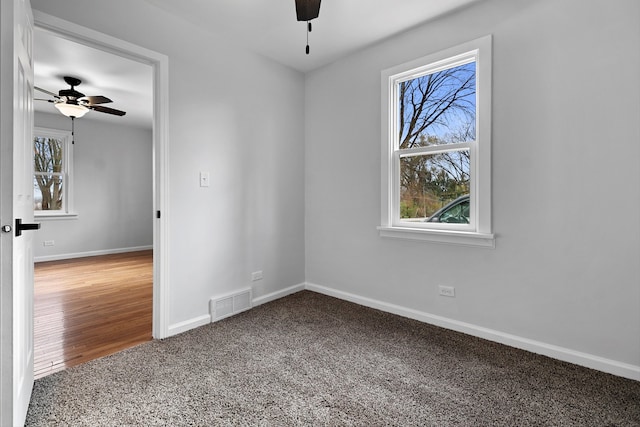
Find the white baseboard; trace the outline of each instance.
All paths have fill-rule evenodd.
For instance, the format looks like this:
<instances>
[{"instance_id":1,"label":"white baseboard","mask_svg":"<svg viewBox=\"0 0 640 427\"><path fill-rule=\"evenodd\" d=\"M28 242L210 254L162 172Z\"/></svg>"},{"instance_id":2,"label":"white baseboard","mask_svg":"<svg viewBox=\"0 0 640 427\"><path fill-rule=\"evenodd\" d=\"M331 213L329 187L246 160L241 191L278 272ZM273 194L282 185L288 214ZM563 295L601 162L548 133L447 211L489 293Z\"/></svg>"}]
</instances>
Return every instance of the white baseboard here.
<instances>
[{"instance_id":1,"label":"white baseboard","mask_svg":"<svg viewBox=\"0 0 640 427\"><path fill-rule=\"evenodd\" d=\"M189 319L185 321L177 323L178 324L169 325L168 330L168 337L179 334L198 327L211 323L211 318L210 314L205 314L207 315L202 315L195 318Z\"/></svg>"},{"instance_id":2,"label":"white baseboard","mask_svg":"<svg viewBox=\"0 0 640 427\"><path fill-rule=\"evenodd\" d=\"M305 289L305 283L301 283L266 295L256 298L252 299L252 305L253 307L273 301L284 297L291 294L301 291Z\"/></svg>"},{"instance_id":3,"label":"white baseboard","mask_svg":"<svg viewBox=\"0 0 640 427\"><path fill-rule=\"evenodd\" d=\"M211 314L203 315L174 324L169 326L167 338L168 337L179 334L198 327L203 326L212 322ZM273 301L291 294L301 291L305 289L305 284L301 283L257 298L251 300L251 308L268 302ZM238 293L231 293L227 295L234 295Z\"/></svg>"},{"instance_id":4,"label":"white baseboard","mask_svg":"<svg viewBox=\"0 0 640 427\"><path fill-rule=\"evenodd\" d=\"M546 356L567 362L627 378L640 381L640 366L633 365L573 350L566 348L513 335L471 324L440 316L364 297L311 283L306 283L305 289L380 310L467 334Z\"/></svg>"},{"instance_id":5,"label":"white baseboard","mask_svg":"<svg viewBox=\"0 0 640 427\"><path fill-rule=\"evenodd\" d=\"M153 245L149 245L147 246L143 246L124 248L120 248L101 250L91 251L76 253L72 253L53 255L33 257L35 263L39 262L54 261L58 260L78 258L95 256L106 255L130 252L134 252L153 249Z\"/></svg>"}]
</instances>

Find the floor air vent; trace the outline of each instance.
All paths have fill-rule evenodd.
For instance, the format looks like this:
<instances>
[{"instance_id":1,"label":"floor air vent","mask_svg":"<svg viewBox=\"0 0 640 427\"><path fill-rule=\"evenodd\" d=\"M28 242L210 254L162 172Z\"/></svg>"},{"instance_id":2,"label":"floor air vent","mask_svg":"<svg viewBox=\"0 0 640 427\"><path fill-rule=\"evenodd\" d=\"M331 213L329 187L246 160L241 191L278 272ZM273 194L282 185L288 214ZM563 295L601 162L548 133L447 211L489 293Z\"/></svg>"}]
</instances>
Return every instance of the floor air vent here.
<instances>
[{"instance_id":1,"label":"floor air vent","mask_svg":"<svg viewBox=\"0 0 640 427\"><path fill-rule=\"evenodd\" d=\"M212 298L210 301L210 307L211 321L214 322L247 310L251 308L251 289L245 290L219 297Z\"/></svg>"}]
</instances>

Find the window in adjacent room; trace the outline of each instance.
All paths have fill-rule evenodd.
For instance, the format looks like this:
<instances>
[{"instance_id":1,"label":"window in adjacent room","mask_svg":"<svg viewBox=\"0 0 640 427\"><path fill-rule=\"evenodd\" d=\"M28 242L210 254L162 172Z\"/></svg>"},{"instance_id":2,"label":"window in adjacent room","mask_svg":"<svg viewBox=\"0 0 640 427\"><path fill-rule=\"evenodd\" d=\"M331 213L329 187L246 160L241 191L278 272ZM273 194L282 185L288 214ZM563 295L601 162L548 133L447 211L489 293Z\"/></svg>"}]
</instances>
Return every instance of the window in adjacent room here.
<instances>
[{"instance_id":1,"label":"window in adjacent room","mask_svg":"<svg viewBox=\"0 0 640 427\"><path fill-rule=\"evenodd\" d=\"M72 172L72 154L71 133L53 129L35 128L33 142L34 180L34 214L39 217L73 216L72 191L73 187Z\"/></svg>"},{"instance_id":2,"label":"window in adjacent room","mask_svg":"<svg viewBox=\"0 0 640 427\"><path fill-rule=\"evenodd\" d=\"M382 223L379 229L382 236L396 237L483 246L494 246L491 224L491 37L489 36L386 70L382 74Z\"/></svg>"}]
</instances>

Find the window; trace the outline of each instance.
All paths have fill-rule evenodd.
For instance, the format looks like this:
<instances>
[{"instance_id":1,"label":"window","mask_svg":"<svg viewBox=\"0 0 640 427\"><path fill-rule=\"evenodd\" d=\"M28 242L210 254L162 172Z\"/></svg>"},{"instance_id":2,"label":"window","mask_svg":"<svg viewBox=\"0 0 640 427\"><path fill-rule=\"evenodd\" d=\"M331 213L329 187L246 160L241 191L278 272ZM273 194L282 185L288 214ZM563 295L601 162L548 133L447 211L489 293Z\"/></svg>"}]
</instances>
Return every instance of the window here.
<instances>
[{"instance_id":1,"label":"window","mask_svg":"<svg viewBox=\"0 0 640 427\"><path fill-rule=\"evenodd\" d=\"M35 128L33 141L34 167L34 214L39 217L57 217L76 216L73 212L72 195L73 184L72 175L72 149L71 136L69 132L52 129L40 128Z\"/></svg>"},{"instance_id":2,"label":"window","mask_svg":"<svg viewBox=\"0 0 640 427\"><path fill-rule=\"evenodd\" d=\"M379 229L381 236L404 238L479 246L494 246L491 222L491 35L387 70L382 72L382 215Z\"/></svg>"}]
</instances>

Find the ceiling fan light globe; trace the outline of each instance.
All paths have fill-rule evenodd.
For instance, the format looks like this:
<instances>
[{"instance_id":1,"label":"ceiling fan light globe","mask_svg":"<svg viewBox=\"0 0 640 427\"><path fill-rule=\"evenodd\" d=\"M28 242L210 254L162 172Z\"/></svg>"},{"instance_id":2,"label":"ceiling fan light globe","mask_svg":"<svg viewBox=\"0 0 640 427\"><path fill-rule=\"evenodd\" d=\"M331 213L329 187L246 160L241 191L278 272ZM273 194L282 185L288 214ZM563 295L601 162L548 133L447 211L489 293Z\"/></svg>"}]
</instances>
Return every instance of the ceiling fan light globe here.
<instances>
[{"instance_id":1,"label":"ceiling fan light globe","mask_svg":"<svg viewBox=\"0 0 640 427\"><path fill-rule=\"evenodd\" d=\"M53 105L64 115L68 117L79 118L83 117L90 110L86 107L81 105L64 103L65 102L60 102Z\"/></svg>"}]
</instances>

